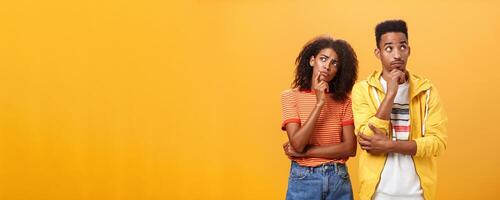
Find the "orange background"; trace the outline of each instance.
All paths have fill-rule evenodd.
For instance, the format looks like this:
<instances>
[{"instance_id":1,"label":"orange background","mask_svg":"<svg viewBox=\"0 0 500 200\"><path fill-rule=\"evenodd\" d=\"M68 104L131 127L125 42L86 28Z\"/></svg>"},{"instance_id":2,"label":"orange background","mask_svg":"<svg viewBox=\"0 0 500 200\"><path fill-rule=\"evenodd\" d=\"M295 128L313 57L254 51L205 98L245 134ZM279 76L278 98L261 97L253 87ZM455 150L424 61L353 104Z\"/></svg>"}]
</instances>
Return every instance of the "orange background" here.
<instances>
[{"instance_id":1,"label":"orange background","mask_svg":"<svg viewBox=\"0 0 500 200\"><path fill-rule=\"evenodd\" d=\"M374 55L374 26L383 19L404 18L409 26L409 38L412 49L408 67L413 72L430 78L438 87L449 116L449 147L440 159L438 199L498 199L500 155L498 156L500 135L497 128L500 97L498 81L500 72L500 3L495 1L416 1L412 2L376 1L206 1L145 1L49 0L45 1L3 1L0 7L0 199L48 199L52 200L77 199L284 199L290 162L282 153L281 145L287 138L281 130L279 93L291 85L294 67L293 62L304 43L315 36L326 33L349 41L356 51L360 62L360 80L372 71L381 69ZM354 190L358 192L357 159L350 159L349 164Z\"/></svg>"}]
</instances>

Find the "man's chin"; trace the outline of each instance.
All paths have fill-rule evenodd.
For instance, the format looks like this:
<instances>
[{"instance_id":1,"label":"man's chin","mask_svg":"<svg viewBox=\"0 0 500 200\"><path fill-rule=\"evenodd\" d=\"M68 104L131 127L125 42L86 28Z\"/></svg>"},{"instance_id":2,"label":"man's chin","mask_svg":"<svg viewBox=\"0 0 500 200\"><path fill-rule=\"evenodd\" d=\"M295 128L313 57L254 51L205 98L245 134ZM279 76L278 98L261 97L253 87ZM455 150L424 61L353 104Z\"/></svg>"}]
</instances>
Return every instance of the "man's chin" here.
<instances>
[{"instance_id":1,"label":"man's chin","mask_svg":"<svg viewBox=\"0 0 500 200\"><path fill-rule=\"evenodd\" d=\"M391 66L390 68L391 70L389 71L395 70L393 69L399 70L403 72L406 72L406 67L404 66Z\"/></svg>"}]
</instances>

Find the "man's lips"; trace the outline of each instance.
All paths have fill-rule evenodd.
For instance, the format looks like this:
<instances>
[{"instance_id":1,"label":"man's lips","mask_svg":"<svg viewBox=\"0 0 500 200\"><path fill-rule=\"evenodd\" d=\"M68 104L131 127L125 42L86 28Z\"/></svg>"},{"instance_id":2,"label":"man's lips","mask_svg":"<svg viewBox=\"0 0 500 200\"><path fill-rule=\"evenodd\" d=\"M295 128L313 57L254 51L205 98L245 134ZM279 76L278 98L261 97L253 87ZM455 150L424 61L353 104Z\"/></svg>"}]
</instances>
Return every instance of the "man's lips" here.
<instances>
[{"instance_id":1,"label":"man's lips","mask_svg":"<svg viewBox=\"0 0 500 200\"><path fill-rule=\"evenodd\" d=\"M390 63L392 64L390 65L399 65L397 66L401 65L404 65L404 62L402 61L394 61Z\"/></svg>"}]
</instances>

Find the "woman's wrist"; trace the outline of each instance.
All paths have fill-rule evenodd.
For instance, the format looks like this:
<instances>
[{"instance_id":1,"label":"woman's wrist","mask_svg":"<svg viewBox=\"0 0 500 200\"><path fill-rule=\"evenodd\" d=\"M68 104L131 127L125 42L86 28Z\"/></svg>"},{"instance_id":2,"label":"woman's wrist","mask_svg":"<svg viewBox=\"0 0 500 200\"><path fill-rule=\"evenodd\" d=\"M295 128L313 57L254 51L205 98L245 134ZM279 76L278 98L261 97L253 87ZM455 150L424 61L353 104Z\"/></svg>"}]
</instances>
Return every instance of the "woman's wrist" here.
<instances>
[{"instance_id":1,"label":"woman's wrist","mask_svg":"<svg viewBox=\"0 0 500 200\"><path fill-rule=\"evenodd\" d=\"M322 108L324 105L325 104L324 101L318 101L316 104L316 108Z\"/></svg>"}]
</instances>

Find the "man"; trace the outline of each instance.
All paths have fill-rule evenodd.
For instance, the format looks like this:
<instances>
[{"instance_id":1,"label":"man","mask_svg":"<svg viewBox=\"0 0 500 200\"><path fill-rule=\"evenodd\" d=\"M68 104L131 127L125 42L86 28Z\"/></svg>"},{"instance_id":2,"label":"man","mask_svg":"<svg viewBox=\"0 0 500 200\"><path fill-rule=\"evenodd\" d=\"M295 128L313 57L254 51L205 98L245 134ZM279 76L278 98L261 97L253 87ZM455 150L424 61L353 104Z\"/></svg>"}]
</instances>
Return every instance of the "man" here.
<instances>
[{"instance_id":1,"label":"man","mask_svg":"<svg viewBox=\"0 0 500 200\"><path fill-rule=\"evenodd\" d=\"M427 79L410 73L406 68L406 63L411 51L408 40L407 24L401 20L389 20L376 25L376 43L377 47L374 52L377 58L381 60L382 68L381 72L374 72L366 80L358 82L353 89L352 95L355 130L359 137L359 141L362 151L359 159L360 181L361 185L360 192L361 199L396 199L400 200L435 199L436 195L437 178L436 159L446 148L446 128L447 118L437 90Z\"/></svg>"}]
</instances>

